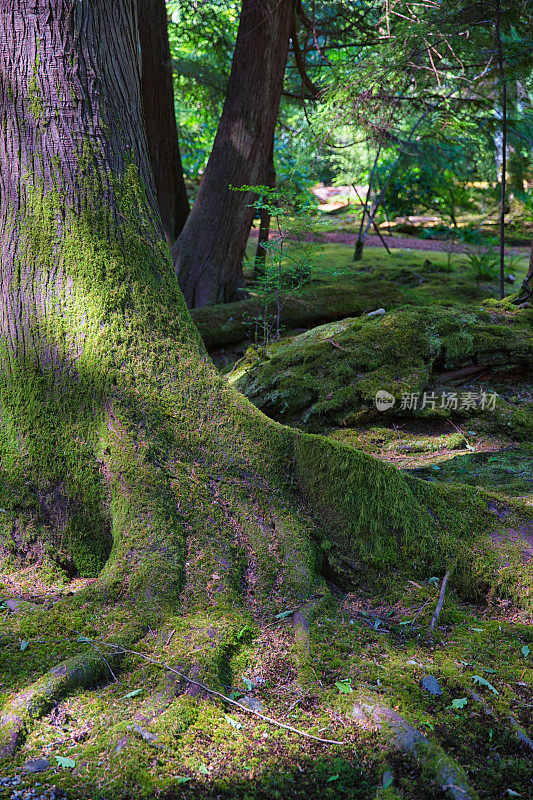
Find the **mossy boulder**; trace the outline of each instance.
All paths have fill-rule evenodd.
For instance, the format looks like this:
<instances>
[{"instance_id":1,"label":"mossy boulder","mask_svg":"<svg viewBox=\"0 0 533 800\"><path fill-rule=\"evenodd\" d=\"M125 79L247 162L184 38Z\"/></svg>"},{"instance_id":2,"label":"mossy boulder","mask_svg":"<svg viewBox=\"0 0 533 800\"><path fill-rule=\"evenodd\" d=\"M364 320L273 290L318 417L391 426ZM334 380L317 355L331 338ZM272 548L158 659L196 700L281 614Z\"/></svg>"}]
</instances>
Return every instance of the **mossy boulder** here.
<instances>
[{"instance_id":1,"label":"mossy boulder","mask_svg":"<svg viewBox=\"0 0 533 800\"><path fill-rule=\"evenodd\" d=\"M462 410L448 406L441 408L441 399L426 408L402 408L402 398L436 388L449 393L459 390L454 380L471 379L485 370L504 370L512 366L526 371L533 362L532 311L502 305L475 309L455 305L448 307L401 307L378 317L353 318L324 325L275 345L259 358L246 358L228 378L232 383L269 416L288 424L316 431L332 426L352 425L393 414L451 415ZM497 421L527 436L532 410L522 403L518 406L500 398L495 413ZM388 392L396 402L385 414L375 408L376 393L381 390ZM472 407L462 411L467 416L480 410ZM514 425L512 414L517 415L518 425Z\"/></svg>"}]
</instances>

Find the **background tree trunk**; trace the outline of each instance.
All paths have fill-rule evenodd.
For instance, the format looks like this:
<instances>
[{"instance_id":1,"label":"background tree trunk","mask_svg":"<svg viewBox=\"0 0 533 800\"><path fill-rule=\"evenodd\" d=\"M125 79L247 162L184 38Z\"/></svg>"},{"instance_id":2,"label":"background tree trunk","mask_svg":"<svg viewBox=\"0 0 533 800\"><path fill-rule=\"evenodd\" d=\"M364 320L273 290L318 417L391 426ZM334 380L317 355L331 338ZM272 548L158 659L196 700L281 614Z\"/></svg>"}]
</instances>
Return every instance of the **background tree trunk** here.
<instances>
[{"instance_id":1,"label":"background tree trunk","mask_svg":"<svg viewBox=\"0 0 533 800\"><path fill-rule=\"evenodd\" d=\"M243 0L240 22L225 103L212 151L192 211L173 251L173 258L180 285L189 308L235 300L243 283L242 261L253 217L253 194L233 191L230 187L261 184L265 178L278 111L288 50L289 35L295 0Z\"/></svg>"},{"instance_id":2,"label":"background tree trunk","mask_svg":"<svg viewBox=\"0 0 533 800\"><path fill-rule=\"evenodd\" d=\"M172 68L167 25L167 16L165 0L137 0L142 69L142 97L146 132L150 161L155 182L160 214L167 242L172 246L182 231L189 213L189 202L184 181L175 116Z\"/></svg>"},{"instance_id":3,"label":"background tree trunk","mask_svg":"<svg viewBox=\"0 0 533 800\"><path fill-rule=\"evenodd\" d=\"M273 204L272 198L265 198L268 208L262 208L260 211L260 224L254 264L254 278L264 277L265 273L265 265L267 253L267 245L269 237L271 220L271 213L270 209ZM276 186L276 174L274 162L273 141L266 171L264 185L273 190Z\"/></svg>"}]
</instances>

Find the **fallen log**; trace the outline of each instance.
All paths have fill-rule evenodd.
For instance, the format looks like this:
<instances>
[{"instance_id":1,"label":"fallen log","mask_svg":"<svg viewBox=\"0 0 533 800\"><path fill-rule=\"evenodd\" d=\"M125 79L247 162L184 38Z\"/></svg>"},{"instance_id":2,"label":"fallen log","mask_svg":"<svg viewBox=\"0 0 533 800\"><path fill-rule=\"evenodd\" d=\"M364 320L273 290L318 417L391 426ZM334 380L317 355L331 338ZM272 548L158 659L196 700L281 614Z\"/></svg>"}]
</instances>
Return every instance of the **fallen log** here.
<instances>
[{"instance_id":1,"label":"fallen log","mask_svg":"<svg viewBox=\"0 0 533 800\"><path fill-rule=\"evenodd\" d=\"M311 285L293 295L282 300L280 312L280 324L285 329L309 328L324 323L362 314L383 306L387 308L402 301L405 297L400 289L390 281L373 279L372 289L368 291L363 287L344 283ZM265 307L257 300L251 298L237 302L203 307L191 310L191 315L208 351L249 340L254 342L257 321L265 314L269 317L275 317L277 313L276 303L272 302Z\"/></svg>"}]
</instances>

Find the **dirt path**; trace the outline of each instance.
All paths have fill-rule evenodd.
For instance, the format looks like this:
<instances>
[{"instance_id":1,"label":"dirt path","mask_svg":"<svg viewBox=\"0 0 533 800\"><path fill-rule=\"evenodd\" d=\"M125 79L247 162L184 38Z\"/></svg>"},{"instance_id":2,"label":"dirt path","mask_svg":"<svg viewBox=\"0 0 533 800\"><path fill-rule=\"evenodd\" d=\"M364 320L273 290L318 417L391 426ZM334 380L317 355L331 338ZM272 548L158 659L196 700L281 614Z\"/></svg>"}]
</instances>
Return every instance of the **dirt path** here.
<instances>
[{"instance_id":1,"label":"dirt path","mask_svg":"<svg viewBox=\"0 0 533 800\"><path fill-rule=\"evenodd\" d=\"M449 242L435 239L424 240L409 236L383 235L384 240L390 249L411 249L429 251L448 252L451 248L452 252L459 253L466 252L470 246L457 243L451 246ZM355 246L357 234L343 231L329 231L319 234L308 234L304 237L305 241L310 241L320 243L333 243ZM529 247L507 247L505 251L508 256L520 256L527 257L529 253ZM383 247L383 243L376 234L368 234L365 240L365 247ZM252 229L250 234L251 238L257 238L258 229ZM278 234L271 232L270 238L274 238ZM302 237L292 237L289 232L288 237L289 239Z\"/></svg>"}]
</instances>

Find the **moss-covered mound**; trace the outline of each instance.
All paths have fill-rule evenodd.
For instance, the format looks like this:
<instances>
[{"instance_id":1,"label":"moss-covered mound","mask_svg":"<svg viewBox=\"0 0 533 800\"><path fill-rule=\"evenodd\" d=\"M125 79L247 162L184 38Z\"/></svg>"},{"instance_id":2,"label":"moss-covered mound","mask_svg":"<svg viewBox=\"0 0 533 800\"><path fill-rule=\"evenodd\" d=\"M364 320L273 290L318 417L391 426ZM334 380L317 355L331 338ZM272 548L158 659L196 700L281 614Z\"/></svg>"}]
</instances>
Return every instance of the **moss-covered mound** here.
<instances>
[{"instance_id":1,"label":"moss-covered mound","mask_svg":"<svg viewBox=\"0 0 533 800\"><path fill-rule=\"evenodd\" d=\"M385 419L393 414L412 415L470 416L488 410L496 420L519 438L526 438L532 429L531 403L512 404L513 397L503 392L492 410L493 399L480 400L482 392L488 395L502 373L512 368L528 370L533 362L532 311L493 303L482 308L472 309L457 305L448 307L402 307L378 316L350 319L321 326L270 348L266 354L249 353L229 377L244 394L266 413L275 419L311 430L322 430L328 426L352 425L373 419ZM378 390L391 394L389 408L376 408L375 401ZM491 376L491 385L468 387L464 383L485 374ZM423 392L436 389L436 398L428 398L423 408Z\"/></svg>"}]
</instances>

